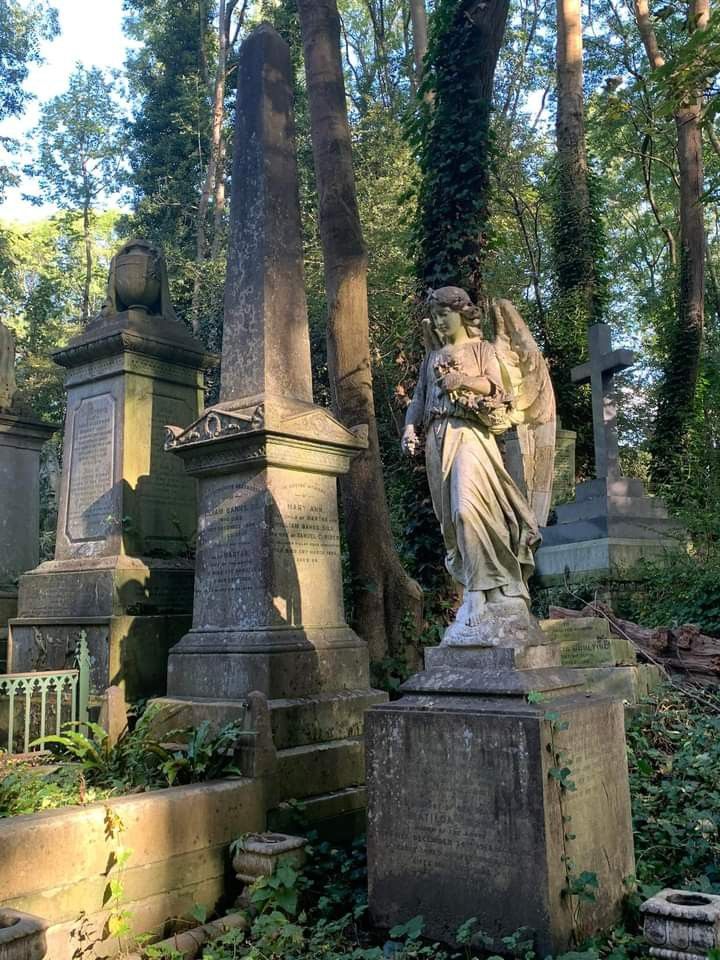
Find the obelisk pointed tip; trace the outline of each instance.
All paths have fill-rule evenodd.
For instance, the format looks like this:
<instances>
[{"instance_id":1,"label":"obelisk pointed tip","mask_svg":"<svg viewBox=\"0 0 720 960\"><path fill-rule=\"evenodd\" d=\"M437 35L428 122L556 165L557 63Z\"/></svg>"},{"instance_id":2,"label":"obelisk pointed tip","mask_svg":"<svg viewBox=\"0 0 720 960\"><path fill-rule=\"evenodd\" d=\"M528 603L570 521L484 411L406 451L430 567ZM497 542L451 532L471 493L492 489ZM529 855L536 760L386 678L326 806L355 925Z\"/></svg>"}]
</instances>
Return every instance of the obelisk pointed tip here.
<instances>
[{"instance_id":1,"label":"obelisk pointed tip","mask_svg":"<svg viewBox=\"0 0 720 960\"><path fill-rule=\"evenodd\" d=\"M256 38L269 38L286 46L287 44L283 37L269 21L263 21L251 30L247 37L246 42L250 41Z\"/></svg>"}]
</instances>

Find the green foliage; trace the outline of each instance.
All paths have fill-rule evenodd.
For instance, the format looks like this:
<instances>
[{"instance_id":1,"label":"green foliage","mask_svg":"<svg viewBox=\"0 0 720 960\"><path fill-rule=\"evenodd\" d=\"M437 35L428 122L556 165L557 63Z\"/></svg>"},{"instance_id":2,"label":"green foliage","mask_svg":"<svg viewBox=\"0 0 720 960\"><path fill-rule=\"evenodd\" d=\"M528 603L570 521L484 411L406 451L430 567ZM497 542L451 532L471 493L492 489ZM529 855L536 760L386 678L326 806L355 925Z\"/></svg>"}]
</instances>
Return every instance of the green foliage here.
<instances>
[{"instance_id":1,"label":"green foliage","mask_svg":"<svg viewBox=\"0 0 720 960\"><path fill-rule=\"evenodd\" d=\"M45 103L33 139L36 144L36 158L28 172L36 178L40 191L37 202L50 202L65 210L89 210L108 196L119 192L125 177L125 141L124 120L117 98L119 92L112 77L106 75L98 68L87 69L78 64L69 78L67 90Z\"/></svg>"},{"instance_id":2,"label":"green foliage","mask_svg":"<svg viewBox=\"0 0 720 960\"><path fill-rule=\"evenodd\" d=\"M0 7L0 121L22 115L31 96L22 88L31 66L42 61L40 50L41 41L53 39L59 31L57 11L47 3L38 1L23 4L15 0L4 0ZM13 163L13 155L17 150L17 141L7 136L0 136L0 203L7 187L17 183L17 173ZM3 257L0 251L0 264Z\"/></svg>"},{"instance_id":3,"label":"green foliage","mask_svg":"<svg viewBox=\"0 0 720 960\"><path fill-rule=\"evenodd\" d=\"M115 795L211 780L238 773L234 758L234 750L239 730L238 724L228 724L213 737L206 722L193 729L171 731L158 739L151 726L156 712L150 707L141 716L132 730L126 731L115 744L111 743L105 730L97 724L65 724L62 734L48 736L33 743L50 748L63 762L48 773L40 766L9 767L9 772L0 779L0 816L9 816L76 803L85 803Z\"/></svg>"},{"instance_id":4,"label":"green foliage","mask_svg":"<svg viewBox=\"0 0 720 960\"><path fill-rule=\"evenodd\" d=\"M720 777L720 695L713 689L704 689L695 696L692 691L666 689L652 701L653 709L637 714L627 732L637 877L648 894L664 886L685 888L720 893L720 810L717 787Z\"/></svg>"},{"instance_id":5,"label":"green foliage","mask_svg":"<svg viewBox=\"0 0 720 960\"><path fill-rule=\"evenodd\" d=\"M695 624L705 633L720 637L720 553L714 550L709 554L690 555L680 552L668 554L664 561L644 562L633 572L637 579L642 579L642 587L624 600L622 612L626 617L647 626L667 626L674 627L686 624Z\"/></svg>"},{"instance_id":6,"label":"green foliage","mask_svg":"<svg viewBox=\"0 0 720 960\"><path fill-rule=\"evenodd\" d=\"M83 803L95 802L107 798L111 793L110 788L88 787L81 767L71 764L52 765L24 762L0 768L0 818L4 818Z\"/></svg>"},{"instance_id":7,"label":"green foliage","mask_svg":"<svg viewBox=\"0 0 720 960\"><path fill-rule=\"evenodd\" d=\"M167 257L173 302L182 317L190 305L194 275L196 210L210 147L210 78L214 69L213 5L197 0L170 5L164 0L125 0L125 31L136 44L129 52L125 70L134 106L129 149L133 211L126 230L162 244ZM213 327L207 342L219 343L221 315L218 311L218 289L222 293L222 277L203 277L207 297L199 312L206 327Z\"/></svg>"}]
</instances>

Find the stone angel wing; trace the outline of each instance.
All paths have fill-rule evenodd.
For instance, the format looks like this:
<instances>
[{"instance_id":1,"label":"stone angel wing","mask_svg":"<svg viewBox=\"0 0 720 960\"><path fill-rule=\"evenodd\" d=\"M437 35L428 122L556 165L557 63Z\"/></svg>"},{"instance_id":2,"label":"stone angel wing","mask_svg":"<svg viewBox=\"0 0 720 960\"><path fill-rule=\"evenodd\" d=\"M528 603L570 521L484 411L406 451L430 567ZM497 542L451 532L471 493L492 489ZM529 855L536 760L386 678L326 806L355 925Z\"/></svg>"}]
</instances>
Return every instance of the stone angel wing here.
<instances>
[{"instance_id":1,"label":"stone angel wing","mask_svg":"<svg viewBox=\"0 0 720 960\"><path fill-rule=\"evenodd\" d=\"M554 469L556 422L556 410L555 397L547 365L529 329L512 303L504 298L492 302L491 311L495 329L494 346L508 392L514 397L512 418L516 425L515 430L506 434L504 459L506 467L531 506L540 526L546 525L551 503Z\"/></svg>"}]
</instances>

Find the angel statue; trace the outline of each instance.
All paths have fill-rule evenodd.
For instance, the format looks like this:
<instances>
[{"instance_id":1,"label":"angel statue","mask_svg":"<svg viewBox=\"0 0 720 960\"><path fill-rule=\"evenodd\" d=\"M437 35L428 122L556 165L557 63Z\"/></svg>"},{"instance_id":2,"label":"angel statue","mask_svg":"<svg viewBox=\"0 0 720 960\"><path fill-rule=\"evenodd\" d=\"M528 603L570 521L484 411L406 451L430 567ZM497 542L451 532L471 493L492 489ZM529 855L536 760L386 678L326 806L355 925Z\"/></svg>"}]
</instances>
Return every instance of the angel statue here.
<instances>
[{"instance_id":1,"label":"angel statue","mask_svg":"<svg viewBox=\"0 0 720 960\"><path fill-rule=\"evenodd\" d=\"M484 340L478 323L481 313L461 288L449 286L429 291L428 300L431 318L423 321L427 349L412 402L408 408L402 440L403 451L412 456L419 452L423 432L427 473L435 514L440 522L446 550L446 566L453 579L463 586L463 602L442 643L488 645L499 642L491 629L481 629L522 609L527 621L529 605L528 580L534 568L534 551L540 542L539 526L547 522L554 460L555 400L546 364L527 326L509 300L494 301L491 309L496 339L491 343ZM506 445L506 463L495 438L513 429L513 441Z\"/></svg>"}]
</instances>

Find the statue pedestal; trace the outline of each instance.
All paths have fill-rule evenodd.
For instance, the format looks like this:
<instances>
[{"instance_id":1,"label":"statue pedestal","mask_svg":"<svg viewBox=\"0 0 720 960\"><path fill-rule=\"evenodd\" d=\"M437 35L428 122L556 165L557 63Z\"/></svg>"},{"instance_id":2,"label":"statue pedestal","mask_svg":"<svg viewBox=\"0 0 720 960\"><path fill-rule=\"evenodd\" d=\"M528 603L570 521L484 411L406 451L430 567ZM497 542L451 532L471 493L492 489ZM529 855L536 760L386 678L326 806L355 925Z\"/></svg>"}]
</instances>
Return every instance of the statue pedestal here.
<instances>
[{"instance_id":1,"label":"statue pedestal","mask_svg":"<svg viewBox=\"0 0 720 960\"><path fill-rule=\"evenodd\" d=\"M422 914L427 937L455 945L457 928L470 917L477 917L477 928L497 941L524 926L539 956L565 952L574 941L619 920L625 878L635 872L622 705L617 701L583 693L576 672L559 668L519 670L513 666L515 651L501 648L469 652L436 649L426 671L403 685L401 700L372 708L366 716L369 882L370 910L374 923L387 928ZM596 901L587 903L567 893L582 872L597 874Z\"/></svg>"}]
</instances>

